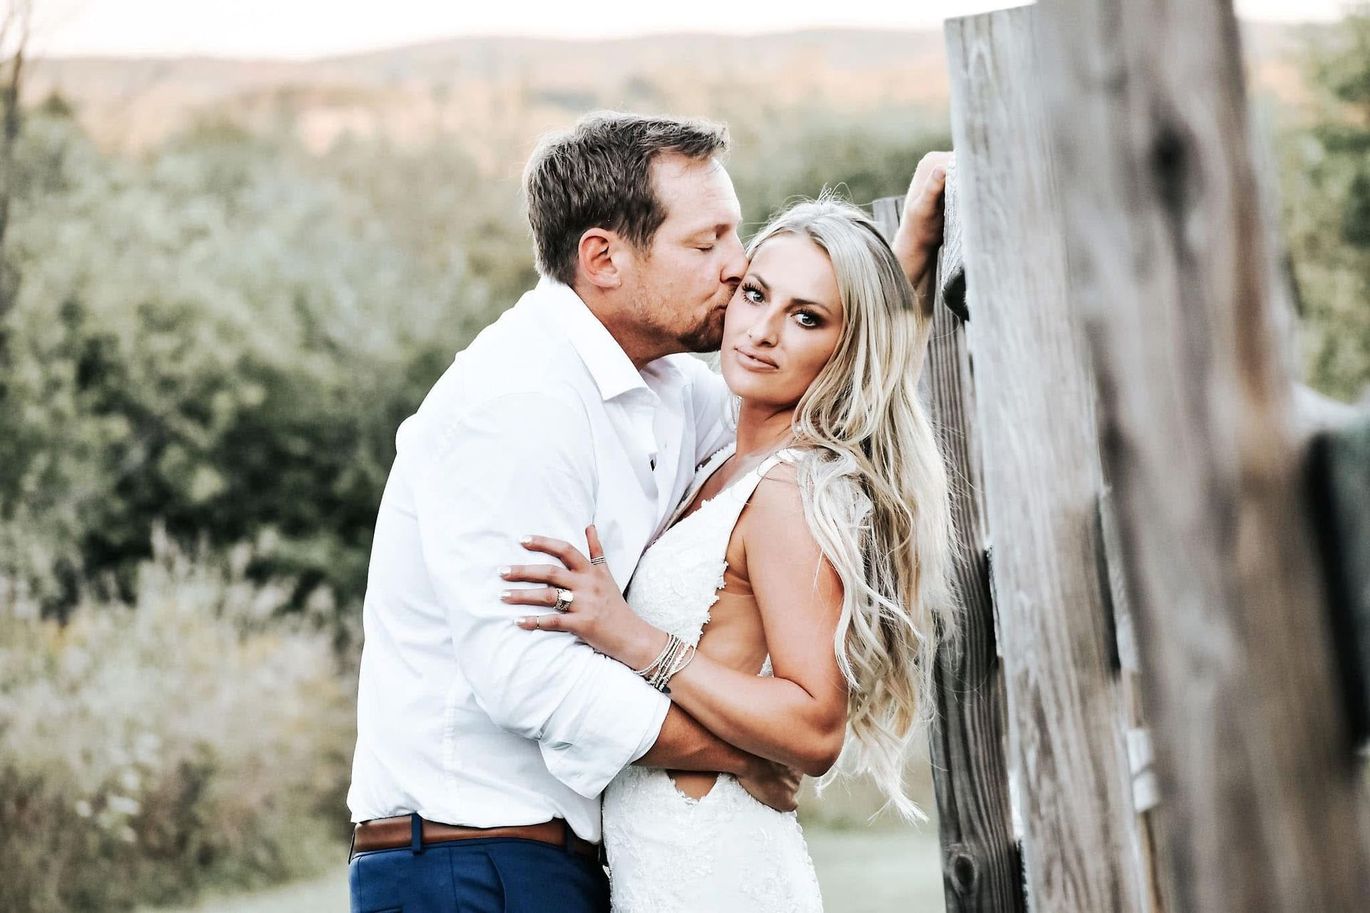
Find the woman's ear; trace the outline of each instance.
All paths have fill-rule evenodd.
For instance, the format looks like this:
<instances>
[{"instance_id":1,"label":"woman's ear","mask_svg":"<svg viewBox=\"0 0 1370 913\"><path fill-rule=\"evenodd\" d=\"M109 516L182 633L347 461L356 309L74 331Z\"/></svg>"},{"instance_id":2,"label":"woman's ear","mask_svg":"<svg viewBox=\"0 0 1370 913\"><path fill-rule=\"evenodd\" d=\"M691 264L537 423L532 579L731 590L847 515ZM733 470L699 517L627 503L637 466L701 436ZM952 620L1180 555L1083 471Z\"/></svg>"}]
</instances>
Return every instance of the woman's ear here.
<instances>
[{"instance_id":1,"label":"woman's ear","mask_svg":"<svg viewBox=\"0 0 1370 913\"><path fill-rule=\"evenodd\" d=\"M623 245L617 233L606 229L590 228L582 234L578 247L578 271L585 281L601 289L616 289L622 285L623 279L617 260Z\"/></svg>"}]
</instances>

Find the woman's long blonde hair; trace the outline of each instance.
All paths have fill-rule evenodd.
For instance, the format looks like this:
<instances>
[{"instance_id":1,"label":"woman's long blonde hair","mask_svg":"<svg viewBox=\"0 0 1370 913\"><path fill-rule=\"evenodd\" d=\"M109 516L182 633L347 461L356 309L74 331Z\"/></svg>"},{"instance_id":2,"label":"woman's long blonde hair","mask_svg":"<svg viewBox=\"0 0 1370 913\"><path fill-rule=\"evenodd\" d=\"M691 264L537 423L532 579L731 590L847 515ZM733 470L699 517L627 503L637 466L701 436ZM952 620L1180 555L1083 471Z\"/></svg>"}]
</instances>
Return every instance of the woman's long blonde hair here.
<instances>
[{"instance_id":1,"label":"woman's long blonde hair","mask_svg":"<svg viewBox=\"0 0 1370 913\"><path fill-rule=\"evenodd\" d=\"M926 817L905 795L903 777L909 747L933 716L933 664L938 645L956 632L956 609L950 583L952 539L947 475L928 415L916 392L929 328L898 260L870 218L855 206L826 193L817 200L798 202L770 221L749 244L749 258L771 238L785 233L807 238L829 254L843 305L843 325L834 353L798 403L793 420L794 443L803 455L796 467L806 515L818 543L844 583L844 597L834 647L849 690L847 746L837 770L869 774L904 816Z\"/></svg>"}]
</instances>

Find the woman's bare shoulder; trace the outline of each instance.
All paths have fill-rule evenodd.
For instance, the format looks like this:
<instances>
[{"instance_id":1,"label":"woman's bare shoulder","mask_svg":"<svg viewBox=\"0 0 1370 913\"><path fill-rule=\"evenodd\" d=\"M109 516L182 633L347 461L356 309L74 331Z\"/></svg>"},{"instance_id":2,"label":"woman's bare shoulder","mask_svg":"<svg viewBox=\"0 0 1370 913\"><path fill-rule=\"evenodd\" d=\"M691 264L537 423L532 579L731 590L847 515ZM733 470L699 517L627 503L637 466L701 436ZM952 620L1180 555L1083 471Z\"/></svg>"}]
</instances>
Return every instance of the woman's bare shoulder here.
<instances>
[{"instance_id":1,"label":"woman's bare shoulder","mask_svg":"<svg viewBox=\"0 0 1370 913\"><path fill-rule=\"evenodd\" d=\"M812 537L805 514L797 467L793 463L781 461L769 469L759 482L741 519L745 526L747 539L776 538L793 544L795 538L812 541Z\"/></svg>"},{"instance_id":2,"label":"woman's bare shoulder","mask_svg":"<svg viewBox=\"0 0 1370 913\"><path fill-rule=\"evenodd\" d=\"M793 464L782 462L770 470L759 483L740 522L747 577L757 594L763 617L769 609L792 614L801 605L812 605L823 613L840 603L841 586L834 568L827 559L807 517L799 472Z\"/></svg>"}]
</instances>

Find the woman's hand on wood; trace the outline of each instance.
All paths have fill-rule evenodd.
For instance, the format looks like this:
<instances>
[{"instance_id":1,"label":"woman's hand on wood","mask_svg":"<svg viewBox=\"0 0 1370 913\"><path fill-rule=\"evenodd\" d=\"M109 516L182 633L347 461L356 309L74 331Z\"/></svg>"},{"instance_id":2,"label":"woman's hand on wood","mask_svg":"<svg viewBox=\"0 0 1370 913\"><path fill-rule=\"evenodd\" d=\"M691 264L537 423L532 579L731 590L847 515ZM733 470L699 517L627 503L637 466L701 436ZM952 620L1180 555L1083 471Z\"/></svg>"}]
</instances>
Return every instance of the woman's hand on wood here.
<instances>
[{"instance_id":1,"label":"woman's hand on wood","mask_svg":"<svg viewBox=\"0 0 1370 913\"><path fill-rule=\"evenodd\" d=\"M905 199L901 222L892 243L892 247L912 285L926 301L921 302L923 308L930 311L932 295L922 295L921 290L934 266L934 259L943 237L944 197L947 175L954 162L954 152L934 151L926 154L917 166Z\"/></svg>"}]
</instances>

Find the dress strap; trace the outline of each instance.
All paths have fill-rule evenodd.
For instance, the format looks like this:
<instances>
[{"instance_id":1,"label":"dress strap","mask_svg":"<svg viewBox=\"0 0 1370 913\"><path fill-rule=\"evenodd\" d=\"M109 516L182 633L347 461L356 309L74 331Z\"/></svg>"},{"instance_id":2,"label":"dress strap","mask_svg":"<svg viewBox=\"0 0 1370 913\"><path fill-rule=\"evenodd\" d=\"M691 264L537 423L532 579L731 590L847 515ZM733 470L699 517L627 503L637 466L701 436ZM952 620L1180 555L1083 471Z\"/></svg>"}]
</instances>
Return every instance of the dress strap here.
<instances>
[{"instance_id":1,"label":"dress strap","mask_svg":"<svg viewBox=\"0 0 1370 913\"><path fill-rule=\"evenodd\" d=\"M798 457L799 451L794 448L786 448L770 455L744 476L732 482L715 496L715 500L728 503L731 516L725 524L729 536L738 518L763 478L776 465L781 462L792 462Z\"/></svg>"}]
</instances>

